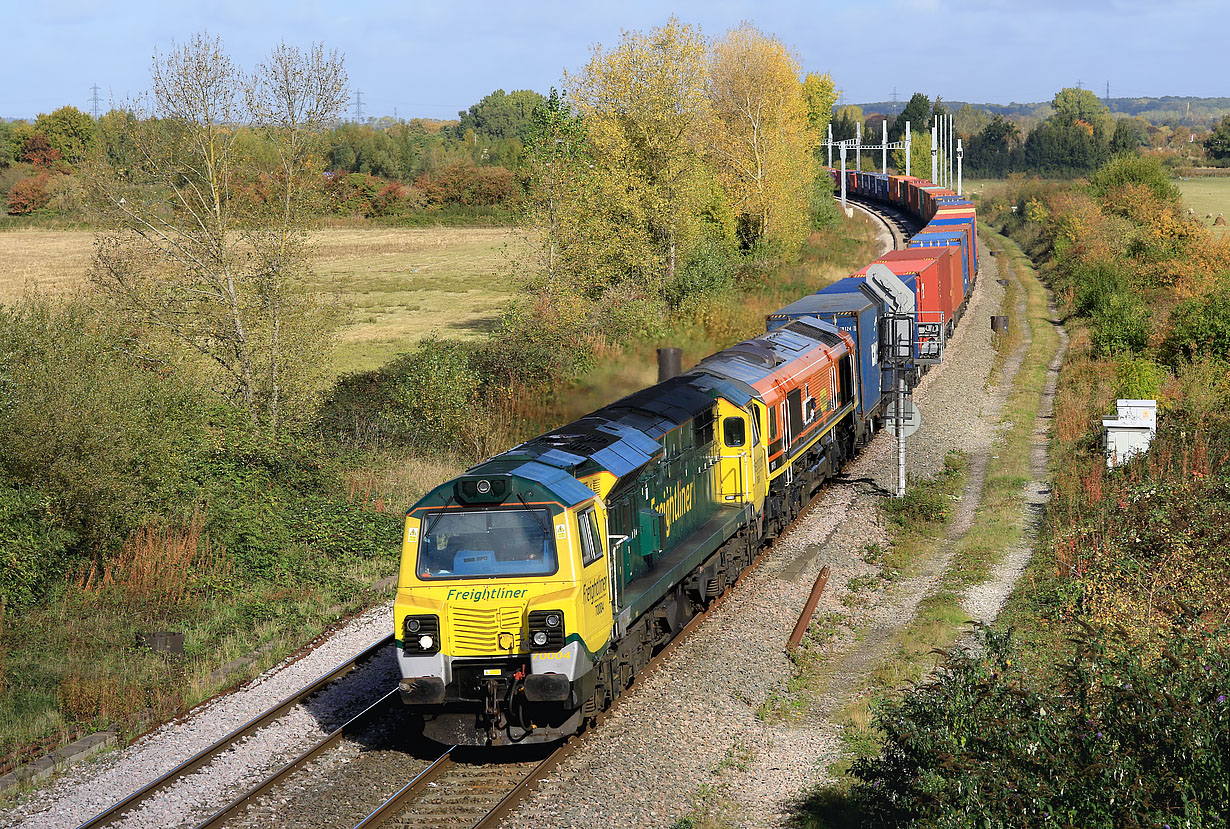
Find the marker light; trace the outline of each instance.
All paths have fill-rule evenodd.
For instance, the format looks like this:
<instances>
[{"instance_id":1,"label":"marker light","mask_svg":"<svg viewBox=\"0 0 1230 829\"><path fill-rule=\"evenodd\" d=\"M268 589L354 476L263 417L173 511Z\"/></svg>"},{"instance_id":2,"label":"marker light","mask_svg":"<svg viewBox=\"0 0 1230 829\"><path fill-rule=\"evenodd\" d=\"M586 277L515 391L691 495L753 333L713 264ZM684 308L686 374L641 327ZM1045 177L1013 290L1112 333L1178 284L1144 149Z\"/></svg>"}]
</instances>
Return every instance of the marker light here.
<instances>
[{"instance_id":1,"label":"marker light","mask_svg":"<svg viewBox=\"0 0 1230 829\"><path fill-rule=\"evenodd\" d=\"M557 628L561 625L562 620L559 614L552 613L546 616L544 620L545 625L549 628Z\"/></svg>"},{"instance_id":2,"label":"marker light","mask_svg":"<svg viewBox=\"0 0 1230 829\"><path fill-rule=\"evenodd\" d=\"M416 619L408 619L405 625L406 631L410 633L417 633L421 628L421 622Z\"/></svg>"}]
</instances>

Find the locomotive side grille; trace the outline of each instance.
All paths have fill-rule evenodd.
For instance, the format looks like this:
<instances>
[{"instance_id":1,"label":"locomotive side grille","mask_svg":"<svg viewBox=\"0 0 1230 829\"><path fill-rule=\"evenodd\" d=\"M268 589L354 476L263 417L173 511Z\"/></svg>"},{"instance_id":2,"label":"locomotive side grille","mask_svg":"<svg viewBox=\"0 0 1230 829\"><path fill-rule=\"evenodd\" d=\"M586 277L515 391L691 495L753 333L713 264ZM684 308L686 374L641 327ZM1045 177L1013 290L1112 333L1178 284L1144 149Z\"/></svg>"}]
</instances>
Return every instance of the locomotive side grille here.
<instances>
[{"instance_id":1,"label":"locomotive side grille","mask_svg":"<svg viewBox=\"0 0 1230 829\"><path fill-rule=\"evenodd\" d=\"M522 618L523 610L518 607L491 608L453 607L449 609L452 626L453 655L464 656L477 656L505 653L509 650L500 647L499 634L505 632L512 634L513 644L512 650L518 652L522 649L524 637Z\"/></svg>"}]
</instances>

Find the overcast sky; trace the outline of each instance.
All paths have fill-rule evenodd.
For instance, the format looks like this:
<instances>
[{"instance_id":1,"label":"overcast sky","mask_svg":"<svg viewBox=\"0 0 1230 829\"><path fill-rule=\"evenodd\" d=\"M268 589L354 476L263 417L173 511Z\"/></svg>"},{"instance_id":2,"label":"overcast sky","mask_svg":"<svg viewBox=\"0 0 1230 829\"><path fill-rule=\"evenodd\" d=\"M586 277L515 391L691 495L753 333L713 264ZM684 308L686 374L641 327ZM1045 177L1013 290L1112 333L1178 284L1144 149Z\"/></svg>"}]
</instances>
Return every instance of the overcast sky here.
<instances>
[{"instance_id":1,"label":"overcast sky","mask_svg":"<svg viewBox=\"0 0 1230 829\"><path fill-rule=\"evenodd\" d=\"M203 30L220 37L235 61L250 69L280 40L302 47L318 41L345 54L352 89L361 92L363 116L452 118L496 88L546 90L586 62L590 45L616 46L622 30L661 26L671 13L716 37L746 19L794 48L806 71L831 72L847 103L890 99L894 91L903 102L914 90L949 100L1002 103L1049 100L1060 87L1078 85L1117 97L1176 95L1230 96L1230 62L1224 40L1230 21L1230 4L1223 0L903 0L760 2L682 2L554 0L431 2L216 0L212 2L109 2L105 0L0 0L7 31L0 52L0 117L31 117L69 103L89 112L92 85L98 84L102 107L147 90L152 55Z\"/></svg>"}]
</instances>

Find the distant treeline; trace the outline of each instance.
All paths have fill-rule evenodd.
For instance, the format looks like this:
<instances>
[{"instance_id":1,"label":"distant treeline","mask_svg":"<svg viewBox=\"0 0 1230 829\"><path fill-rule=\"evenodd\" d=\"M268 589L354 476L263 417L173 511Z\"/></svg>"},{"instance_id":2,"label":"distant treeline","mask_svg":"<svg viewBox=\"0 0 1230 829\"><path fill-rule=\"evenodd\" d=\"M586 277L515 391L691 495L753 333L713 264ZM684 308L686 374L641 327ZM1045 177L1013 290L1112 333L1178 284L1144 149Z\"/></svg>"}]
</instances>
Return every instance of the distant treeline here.
<instances>
[{"instance_id":1,"label":"distant treeline","mask_svg":"<svg viewBox=\"0 0 1230 829\"><path fill-rule=\"evenodd\" d=\"M1048 104L999 106L962 104L931 99L917 92L896 115L873 111L880 103L861 107L849 105L836 108L832 122L834 140L854 139L860 124L865 143L878 144L887 121L890 141L900 140L909 121L914 139L913 170L927 176L930 162L929 127L937 118L952 115L954 134L963 140L965 174L974 177L1003 177L1017 172L1049 178L1066 178L1091 174L1116 154L1139 151L1157 156L1170 169L1230 163L1230 113L1230 99L1117 99L1125 105L1118 112L1111 109L1089 89L1067 88L1059 91ZM1150 107L1150 101L1166 107L1182 107L1173 118L1154 119L1162 110ZM879 152L867 152L863 165L879 166Z\"/></svg>"},{"instance_id":2,"label":"distant treeline","mask_svg":"<svg viewBox=\"0 0 1230 829\"><path fill-rule=\"evenodd\" d=\"M1184 96L1164 96L1135 98L1099 98L1112 115L1124 115L1144 118L1153 124L1169 126L1183 125L1208 127L1230 113L1230 97L1217 97L1207 98ZM944 103L955 111L967 106L991 115L1020 116L1043 119L1054 113L1051 101L1024 103L1013 102L1006 104L964 102L953 100ZM866 113L887 113L893 117L903 109L903 102L881 101L857 104Z\"/></svg>"}]
</instances>

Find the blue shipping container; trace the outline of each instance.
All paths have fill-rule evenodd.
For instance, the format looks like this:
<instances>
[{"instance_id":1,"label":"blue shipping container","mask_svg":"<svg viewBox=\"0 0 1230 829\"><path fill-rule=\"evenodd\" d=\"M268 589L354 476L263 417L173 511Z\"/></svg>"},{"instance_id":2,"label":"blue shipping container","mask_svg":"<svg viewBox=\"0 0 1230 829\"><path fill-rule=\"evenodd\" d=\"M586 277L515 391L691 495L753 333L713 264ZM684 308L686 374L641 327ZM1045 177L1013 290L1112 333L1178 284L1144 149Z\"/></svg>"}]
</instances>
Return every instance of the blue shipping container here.
<instances>
[{"instance_id":1,"label":"blue shipping container","mask_svg":"<svg viewBox=\"0 0 1230 829\"><path fill-rule=\"evenodd\" d=\"M968 247L968 233L962 231L947 233L930 233L918 235L910 239L908 248L927 247L956 246L960 248L963 273L963 295L968 296L970 283L970 268L971 256Z\"/></svg>"},{"instance_id":2,"label":"blue shipping container","mask_svg":"<svg viewBox=\"0 0 1230 829\"><path fill-rule=\"evenodd\" d=\"M856 343L856 373L859 378L858 413L860 418L865 419L878 411L881 395L881 373L879 365L879 347L878 324L880 305L859 291L857 287L865 281L858 278L847 278L822 292L806 296L769 315L767 319L767 330L771 331L801 317L813 316L830 323L849 334ZM840 293L828 293L842 283L848 283Z\"/></svg>"}]
</instances>

